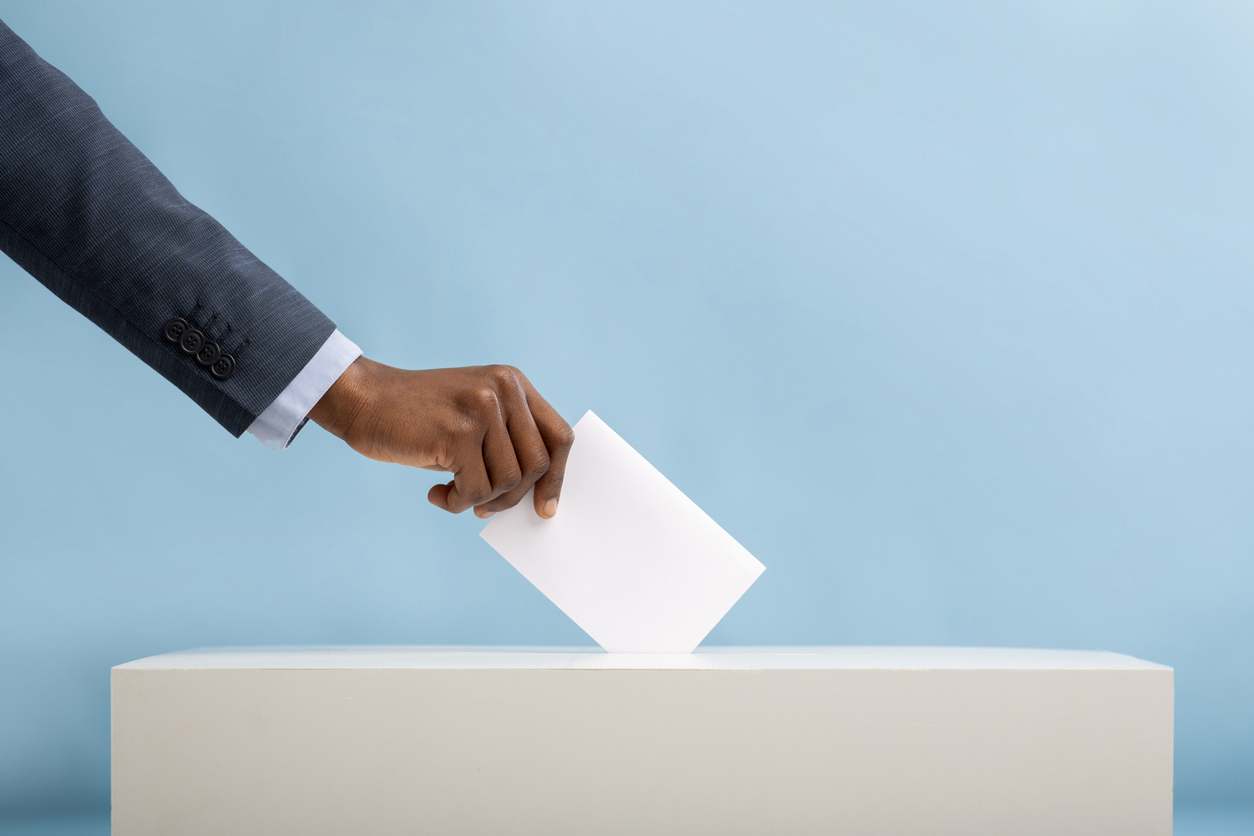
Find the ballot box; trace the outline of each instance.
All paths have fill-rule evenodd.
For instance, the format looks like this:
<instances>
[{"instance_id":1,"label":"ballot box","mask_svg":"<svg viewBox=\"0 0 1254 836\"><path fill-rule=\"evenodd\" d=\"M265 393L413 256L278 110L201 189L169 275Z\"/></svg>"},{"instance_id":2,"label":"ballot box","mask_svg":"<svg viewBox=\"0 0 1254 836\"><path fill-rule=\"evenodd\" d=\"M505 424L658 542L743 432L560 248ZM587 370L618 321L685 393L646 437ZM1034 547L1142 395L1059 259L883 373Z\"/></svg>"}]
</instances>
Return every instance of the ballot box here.
<instances>
[{"instance_id":1,"label":"ballot box","mask_svg":"<svg viewBox=\"0 0 1254 836\"><path fill-rule=\"evenodd\" d=\"M198 649L129 662L112 670L112 795L114 836L186 834L547 834L848 834L1169 836L1172 823L1173 670L1109 652L964 648L852 647L701 648L691 655L612 654L581 648L312 647Z\"/></svg>"}]
</instances>

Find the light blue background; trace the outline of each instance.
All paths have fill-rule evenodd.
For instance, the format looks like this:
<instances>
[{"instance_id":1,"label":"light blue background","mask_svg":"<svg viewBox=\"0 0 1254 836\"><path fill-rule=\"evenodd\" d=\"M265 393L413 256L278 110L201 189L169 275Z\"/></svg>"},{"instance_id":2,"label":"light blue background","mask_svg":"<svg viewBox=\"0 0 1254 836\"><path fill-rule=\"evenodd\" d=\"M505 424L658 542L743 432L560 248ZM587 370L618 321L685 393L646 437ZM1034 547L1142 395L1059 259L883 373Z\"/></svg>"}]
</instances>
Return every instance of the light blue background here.
<instances>
[{"instance_id":1,"label":"light blue background","mask_svg":"<svg viewBox=\"0 0 1254 836\"><path fill-rule=\"evenodd\" d=\"M1234 806L1254 800L1254 84L1254 7L1238 3L614 3L215 2L4 0L0 17L79 84L176 185L325 310L374 359L411 368L501 362L517 364L571 421L593 408L769 567L709 642L972 644L1115 649L1177 668L1177 802ZM481 521L439 513L424 500L435 475L367 462L315 427L285 454L230 437L183 396L5 259L0 265L0 815L108 806L108 666L138 657L198 645L285 643L584 643L586 637L477 537Z\"/></svg>"}]
</instances>

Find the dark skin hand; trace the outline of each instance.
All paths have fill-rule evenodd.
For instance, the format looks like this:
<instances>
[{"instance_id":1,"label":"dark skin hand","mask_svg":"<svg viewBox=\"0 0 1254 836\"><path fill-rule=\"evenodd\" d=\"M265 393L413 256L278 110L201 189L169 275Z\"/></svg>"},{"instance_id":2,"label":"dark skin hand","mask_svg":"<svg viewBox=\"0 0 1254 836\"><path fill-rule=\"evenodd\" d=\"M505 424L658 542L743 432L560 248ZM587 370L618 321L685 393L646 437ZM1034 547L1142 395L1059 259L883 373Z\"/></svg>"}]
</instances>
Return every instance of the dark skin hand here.
<instances>
[{"instance_id":1,"label":"dark skin hand","mask_svg":"<svg viewBox=\"0 0 1254 836\"><path fill-rule=\"evenodd\" d=\"M454 473L452 482L434 485L427 496L431 503L454 514L472 507L481 519L517 504L534 485L536 514L549 519L556 513L567 457L574 437L571 428L516 368L501 365L417 371L397 369L360 357L345 371L311 411L310 418L363 455L375 460Z\"/></svg>"}]
</instances>

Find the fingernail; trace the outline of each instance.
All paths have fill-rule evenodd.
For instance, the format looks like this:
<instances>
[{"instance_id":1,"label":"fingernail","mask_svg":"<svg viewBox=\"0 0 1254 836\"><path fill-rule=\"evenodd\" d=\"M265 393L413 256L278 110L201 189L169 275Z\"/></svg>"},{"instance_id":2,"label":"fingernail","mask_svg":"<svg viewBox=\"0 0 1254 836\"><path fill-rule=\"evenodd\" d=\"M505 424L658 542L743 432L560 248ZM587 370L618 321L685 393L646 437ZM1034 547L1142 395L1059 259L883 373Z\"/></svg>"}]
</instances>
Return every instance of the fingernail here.
<instances>
[{"instance_id":1,"label":"fingernail","mask_svg":"<svg viewBox=\"0 0 1254 836\"><path fill-rule=\"evenodd\" d=\"M476 512L477 516L481 519L488 519L492 517L497 512L488 511L482 513Z\"/></svg>"},{"instance_id":2,"label":"fingernail","mask_svg":"<svg viewBox=\"0 0 1254 836\"><path fill-rule=\"evenodd\" d=\"M558 498L551 498L543 505L543 517L550 518L556 514L558 503Z\"/></svg>"}]
</instances>

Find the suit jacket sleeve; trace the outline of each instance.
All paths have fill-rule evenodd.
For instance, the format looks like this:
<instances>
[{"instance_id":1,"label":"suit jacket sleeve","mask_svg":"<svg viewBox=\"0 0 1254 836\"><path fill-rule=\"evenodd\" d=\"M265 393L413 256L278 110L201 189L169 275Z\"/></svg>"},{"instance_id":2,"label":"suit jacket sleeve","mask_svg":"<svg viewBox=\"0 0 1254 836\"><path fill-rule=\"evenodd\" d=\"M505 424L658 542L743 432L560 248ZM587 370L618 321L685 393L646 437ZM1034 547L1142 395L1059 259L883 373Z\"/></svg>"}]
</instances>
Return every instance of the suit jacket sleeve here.
<instances>
[{"instance_id":1,"label":"suit jacket sleeve","mask_svg":"<svg viewBox=\"0 0 1254 836\"><path fill-rule=\"evenodd\" d=\"M291 382L335 330L334 324L289 284L247 250L215 220L182 197L169 181L103 116L95 101L0 22L0 248L68 304L77 309L187 394L228 430L238 437Z\"/></svg>"}]
</instances>

